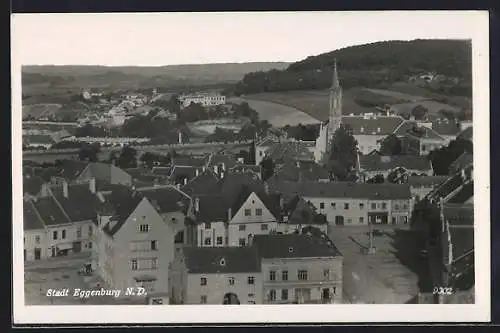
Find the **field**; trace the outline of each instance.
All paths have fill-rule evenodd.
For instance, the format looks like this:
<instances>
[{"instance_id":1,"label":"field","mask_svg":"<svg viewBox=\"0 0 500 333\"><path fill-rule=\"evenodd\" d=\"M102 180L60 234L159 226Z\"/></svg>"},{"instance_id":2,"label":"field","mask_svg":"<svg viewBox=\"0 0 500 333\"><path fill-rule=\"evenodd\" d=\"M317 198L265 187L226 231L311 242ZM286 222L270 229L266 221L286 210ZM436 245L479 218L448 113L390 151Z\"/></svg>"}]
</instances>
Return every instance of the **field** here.
<instances>
[{"instance_id":1,"label":"field","mask_svg":"<svg viewBox=\"0 0 500 333\"><path fill-rule=\"evenodd\" d=\"M39 103L41 104L37 104L25 105L23 107L23 118L24 118L28 116L33 116L34 118L38 118L44 116L48 116L56 114L62 107L62 105L61 104L51 103Z\"/></svg>"}]
</instances>

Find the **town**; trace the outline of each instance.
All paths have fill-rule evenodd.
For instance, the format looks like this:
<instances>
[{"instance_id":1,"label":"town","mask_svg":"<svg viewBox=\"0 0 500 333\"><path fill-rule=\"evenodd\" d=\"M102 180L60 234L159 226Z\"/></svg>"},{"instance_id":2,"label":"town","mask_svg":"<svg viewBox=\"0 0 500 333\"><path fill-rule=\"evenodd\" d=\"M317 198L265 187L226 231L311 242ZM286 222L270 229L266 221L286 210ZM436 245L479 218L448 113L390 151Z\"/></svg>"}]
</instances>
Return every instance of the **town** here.
<instances>
[{"instance_id":1,"label":"town","mask_svg":"<svg viewBox=\"0 0 500 333\"><path fill-rule=\"evenodd\" d=\"M66 304L383 304L430 303L474 303L474 273L473 132L471 107L442 107L446 104L429 99L388 98L381 89L367 89L357 97L379 94L379 101L360 112L352 107L343 86L342 61L333 60L326 70L328 83L323 112L328 116L303 122L280 125L262 115L263 100L247 100L244 92L209 90L177 93L161 92L159 88L114 92L85 88L67 105L34 104L23 107L23 209L25 278L25 303L31 305ZM458 78L433 71L408 76L405 85L411 87L460 83ZM99 290L103 288L120 294L95 297L47 297L47 290ZM143 288L146 292L127 296L127 288Z\"/></svg>"}]
</instances>

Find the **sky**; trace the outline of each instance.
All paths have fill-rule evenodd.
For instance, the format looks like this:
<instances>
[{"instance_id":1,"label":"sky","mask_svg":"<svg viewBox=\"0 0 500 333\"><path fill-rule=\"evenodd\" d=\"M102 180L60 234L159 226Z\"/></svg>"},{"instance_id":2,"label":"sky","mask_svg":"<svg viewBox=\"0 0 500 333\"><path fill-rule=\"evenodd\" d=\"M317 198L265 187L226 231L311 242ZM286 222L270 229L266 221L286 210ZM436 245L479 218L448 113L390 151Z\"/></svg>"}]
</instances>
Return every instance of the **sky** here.
<instances>
[{"instance_id":1,"label":"sky","mask_svg":"<svg viewBox=\"0 0 500 333\"><path fill-rule=\"evenodd\" d=\"M291 62L322 53L349 46L388 40L437 39L471 39L477 31L478 22L487 12L406 11L396 12L299 12L193 13L91 14L14 14L12 20L12 46L13 58L22 65L95 65L118 66L154 66L186 64L249 62Z\"/></svg>"}]
</instances>

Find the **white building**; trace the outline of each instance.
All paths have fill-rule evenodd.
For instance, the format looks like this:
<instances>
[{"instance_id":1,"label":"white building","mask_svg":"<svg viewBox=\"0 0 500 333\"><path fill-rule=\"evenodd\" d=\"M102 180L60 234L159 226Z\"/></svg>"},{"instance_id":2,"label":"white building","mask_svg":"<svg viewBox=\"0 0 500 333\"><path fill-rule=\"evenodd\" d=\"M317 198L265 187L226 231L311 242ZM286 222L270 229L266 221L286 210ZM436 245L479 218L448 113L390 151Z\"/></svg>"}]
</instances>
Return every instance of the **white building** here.
<instances>
[{"instance_id":1,"label":"white building","mask_svg":"<svg viewBox=\"0 0 500 333\"><path fill-rule=\"evenodd\" d=\"M209 106L226 105L226 96L218 94L199 94L193 94L183 95L179 96L179 100L181 103L182 107L187 107L193 103L200 104L205 107Z\"/></svg>"}]
</instances>

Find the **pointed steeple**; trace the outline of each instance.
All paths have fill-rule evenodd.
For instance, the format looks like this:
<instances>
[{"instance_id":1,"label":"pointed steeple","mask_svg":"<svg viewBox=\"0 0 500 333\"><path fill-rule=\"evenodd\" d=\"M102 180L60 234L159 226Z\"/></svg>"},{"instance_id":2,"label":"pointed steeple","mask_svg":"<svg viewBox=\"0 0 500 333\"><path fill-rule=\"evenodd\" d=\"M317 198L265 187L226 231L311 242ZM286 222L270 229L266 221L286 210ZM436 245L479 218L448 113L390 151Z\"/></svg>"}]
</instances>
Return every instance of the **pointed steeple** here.
<instances>
[{"instance_id":1,"label":"pointed steeple","mask_svg":"<svg viewBox=\"0 0 500 333\"><path fill-rule=\"evenodd\" d=\"M337 62L335 58L334 60L334 64L333 73L331 89L335 89L339 87L340 86L338 77L337 66Z\"/></svg>"}]
</instances>

